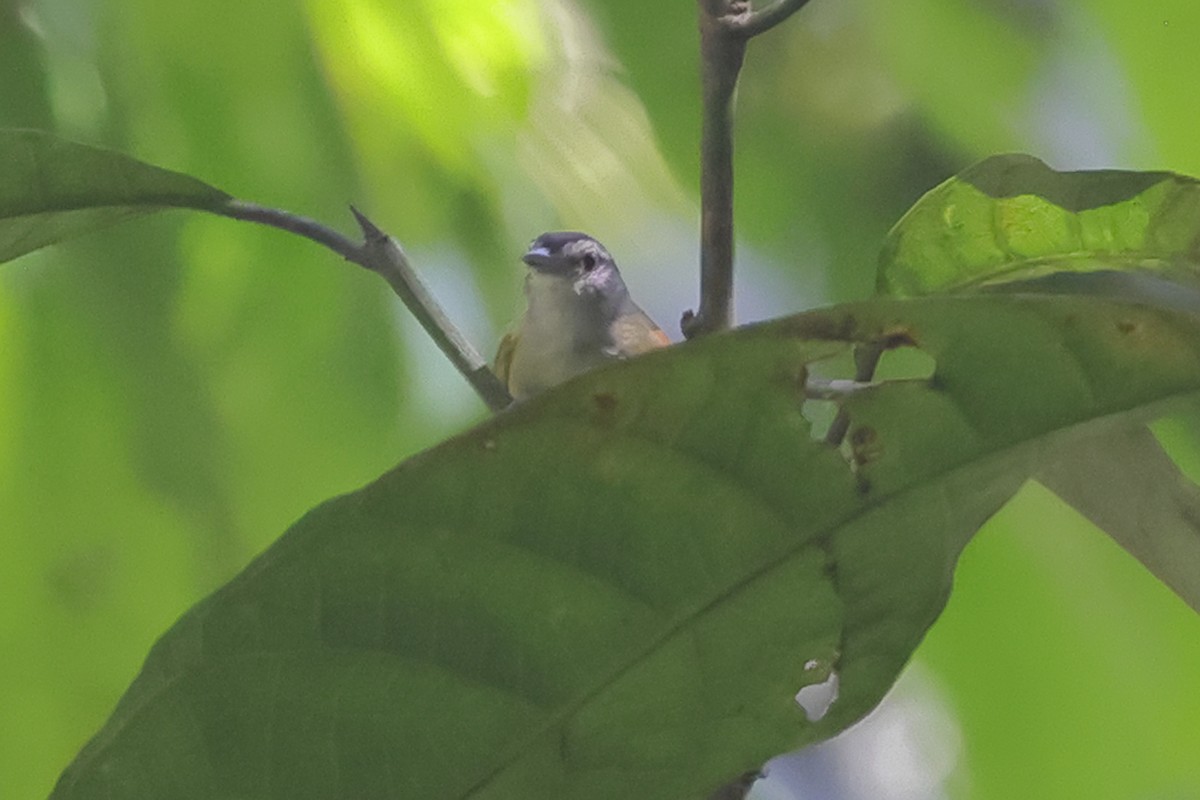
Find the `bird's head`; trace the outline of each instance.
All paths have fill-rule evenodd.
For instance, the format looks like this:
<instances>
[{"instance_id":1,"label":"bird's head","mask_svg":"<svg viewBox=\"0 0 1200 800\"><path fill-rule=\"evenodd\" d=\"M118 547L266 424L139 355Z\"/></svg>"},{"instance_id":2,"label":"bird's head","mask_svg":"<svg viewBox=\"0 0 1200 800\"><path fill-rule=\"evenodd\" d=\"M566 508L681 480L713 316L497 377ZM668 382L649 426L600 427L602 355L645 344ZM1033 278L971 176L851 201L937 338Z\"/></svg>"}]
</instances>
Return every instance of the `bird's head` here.
<instances>
[{"instance_id":1,"label":"bird's head","mask_svg":"<svg viewBox=\"0 0 1200 800\"><path fill-rule=\"evenodd\" d=\"M606 248L595 239L583 233L570 231L544 233L532 242L523 258L534 274L551 278L561 278L570 284L576 294L581 296L597 294L612 299L619 299L625 296L627 291L613 258Z\"/></svg>"}]
</instances>

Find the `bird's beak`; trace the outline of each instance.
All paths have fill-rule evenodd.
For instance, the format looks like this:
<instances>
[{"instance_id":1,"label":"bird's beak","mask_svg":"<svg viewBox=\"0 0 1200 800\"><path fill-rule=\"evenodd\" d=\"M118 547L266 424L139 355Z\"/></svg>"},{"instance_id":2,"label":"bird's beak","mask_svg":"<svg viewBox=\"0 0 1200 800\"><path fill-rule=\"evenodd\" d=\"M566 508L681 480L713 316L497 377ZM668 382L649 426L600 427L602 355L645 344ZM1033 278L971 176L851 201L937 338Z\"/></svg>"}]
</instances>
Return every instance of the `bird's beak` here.
<instances>
[{"instance_id":1,"label":"bird's beak","mask_svg":"<svg viewBox=\"0 0 1200 800\"><path fill-rule=\"evenodd\" d=\"M545 246L536 246L530 248L522 257L523 262L530 267L539 271L545 271L554 264L554 260L551 256L550 251Z\"/></svg>"}]
</instances>

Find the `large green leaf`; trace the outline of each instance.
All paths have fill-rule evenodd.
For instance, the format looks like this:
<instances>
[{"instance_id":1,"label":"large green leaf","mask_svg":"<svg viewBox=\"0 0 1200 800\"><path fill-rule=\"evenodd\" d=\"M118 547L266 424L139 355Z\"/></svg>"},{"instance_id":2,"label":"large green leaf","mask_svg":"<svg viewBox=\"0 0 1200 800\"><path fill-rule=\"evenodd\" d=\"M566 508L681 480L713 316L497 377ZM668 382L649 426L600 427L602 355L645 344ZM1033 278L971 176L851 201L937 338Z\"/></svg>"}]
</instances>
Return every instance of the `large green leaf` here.
<instances>
[{"instance_id":1,"label":"large green leaf","mask_svg":"<svg viewBox=\"0 0 1200 800\"><path fill-rule=\"evenodd\" d=\"M971 534L1062 446L1142 421L1162 402L1200 392L1200 321L1187 314L1090 298L1040 298L1000 295L860 303L819 311L676 347L575 380L397 467L370 486L313 510L233 582L193 609L158 644L110 720L61 778L54 797L527 798L695 797L788 747L829 737L866 713L881 697L945 603L956 558ZM862 342L919 347L937 363L932 377L892 380L847 394L841 401L851 420L845 453L815 438L802 409L806 369ZM841 694L824 715L809 720L792 702L797 689L837 674Z\"/></svg>"},{"instance_id":2,"label":"large green leaf","mask_svg":"<svg viewBox=\"0 0 1200 800\"><path fill-rule=\"evenodd\" d=\"M1183 279L1193 275L1200 258L1200 180L1171 173L1108 170L1057 172L1031 156L1012 154L990 157L932 189L900 220L887 237L879 268L877 290L885 295L908 296L971 288L998 281L1028 280L1060 272L1137 271Z\"/></svg>"},{"instance_id":3,"label":"large green leaf","mask_svg":"<svg viewBox=\"0 0 1200 800\"><path fill-rule=\"evenodd\" d=\"M0 130L0 164L5 165L0 175L0 262L8 261L45 246L137 216L168 207L180 207L214 210L230 199L228 195L192 177L150 165L116 152L71 142L40 131L22 130Z\"/></svg>"}]
</instances>

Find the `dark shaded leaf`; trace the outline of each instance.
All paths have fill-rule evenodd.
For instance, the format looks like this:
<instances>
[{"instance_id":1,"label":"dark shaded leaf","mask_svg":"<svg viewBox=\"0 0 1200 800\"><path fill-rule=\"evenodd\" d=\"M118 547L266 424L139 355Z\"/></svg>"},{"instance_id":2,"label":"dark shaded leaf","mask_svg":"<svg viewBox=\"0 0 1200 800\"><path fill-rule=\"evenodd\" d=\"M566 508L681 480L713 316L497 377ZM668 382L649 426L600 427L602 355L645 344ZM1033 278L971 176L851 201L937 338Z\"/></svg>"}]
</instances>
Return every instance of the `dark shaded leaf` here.
<instances>
[{"instance_id":1,"label":"dark shaded leaf","mask_svg":"<svg viewBox=\"0 0 1200 800\"><path fill-rule=\"evenodd\" d=\"M192 177L156 167L116 152L67 141L44 132L27 130L0 130L0 164L5 165L0 176L0 262L11 260L45 246L137 216L170 207L215 210L231 198L227 194Z\"/></svg>"},{"instance_id":2,"label":"dark shaded leaf","mask_svg":"<svg viewBox=\"0 0 1200 800\"><path fill-rule=\"evenodd\" d=\"M158 644L108 724L63 775L54 797L260 797L583 798L703 796L783 749L832 736L875 706L944 605L957 556L974 531L1064 442L1102 434L1143 419L1161 402L1200 391L1200 322L1188 315L1094 299L1000 296L861 302L690 343L582 377L401 465L372 485L315 509L233 582L188 613ZM801 409L806 368L861 343L881 340L918 347L937 362L933 378L892 380L846 395L848 457L813 437ZM821 718L808 721L792 700L797 689L837 676L840 696Z\"/></svg>"}]
</instances>

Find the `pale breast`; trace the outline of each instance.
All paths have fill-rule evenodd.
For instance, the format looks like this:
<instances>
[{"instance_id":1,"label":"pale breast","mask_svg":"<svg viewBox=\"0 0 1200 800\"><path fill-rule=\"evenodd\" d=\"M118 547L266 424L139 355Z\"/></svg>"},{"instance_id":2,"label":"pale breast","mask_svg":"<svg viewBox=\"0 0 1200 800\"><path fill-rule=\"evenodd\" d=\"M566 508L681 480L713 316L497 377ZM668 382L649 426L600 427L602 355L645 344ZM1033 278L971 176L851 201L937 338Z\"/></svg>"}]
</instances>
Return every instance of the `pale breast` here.
<instances>
[{"instance_id":1,"label":"pale breast","mask_svg":"<svg viewBox=\"0 0 1200 800\"><path fill-rule=\"evenodd\" d=\"M520 328L520 341L513 355L509 376L509 390L516 399L531 396L616 357L607 326L601 323L588 299L575 293L570 280L554 277L531 274L526 285L527 309Z\"/></svg>"}]
</instances>

